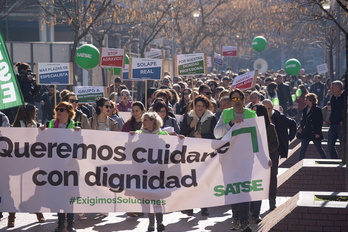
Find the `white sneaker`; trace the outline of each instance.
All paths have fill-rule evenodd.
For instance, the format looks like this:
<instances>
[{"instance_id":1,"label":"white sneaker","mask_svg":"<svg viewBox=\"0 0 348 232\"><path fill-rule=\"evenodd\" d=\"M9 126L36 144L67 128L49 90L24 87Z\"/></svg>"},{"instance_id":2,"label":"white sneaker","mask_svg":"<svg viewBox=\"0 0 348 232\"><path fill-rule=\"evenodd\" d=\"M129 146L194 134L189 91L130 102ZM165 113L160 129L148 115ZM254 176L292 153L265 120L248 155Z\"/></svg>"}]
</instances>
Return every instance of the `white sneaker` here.
<instances>
[{"instance_id":1,"label":"white sneaker","mask_svg":"<svg viewBox=\"0 0 348 232\"><path fill-rule=\"evenodd\" d=\"M78 213L78 218L82 220L83 220L87 219L86 215L83 213Z\"/></svg>"}]
</instances>

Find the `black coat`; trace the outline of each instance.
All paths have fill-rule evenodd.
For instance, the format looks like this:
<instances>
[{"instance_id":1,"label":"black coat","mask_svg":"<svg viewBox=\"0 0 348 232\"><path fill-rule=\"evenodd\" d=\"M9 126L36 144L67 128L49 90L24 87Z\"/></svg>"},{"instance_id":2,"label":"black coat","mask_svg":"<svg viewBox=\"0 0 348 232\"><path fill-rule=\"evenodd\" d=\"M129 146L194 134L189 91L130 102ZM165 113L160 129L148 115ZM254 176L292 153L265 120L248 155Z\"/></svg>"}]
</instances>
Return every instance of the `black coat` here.
<instances>
[{"instance_id":1,"label":"black coat","mask_svg":"<svg viewBox=\"0 0 348 232\"><path fill-rule=\"evenodd\" d=\"M276 110L274 110L274 112L271 117L271 120L275 127L277 134L279 142L279 144L278 151L281 158L287 158L288 156L289 142L294 139L295 135L296 135L297 127L295 120L292 119L287 117L283 114Z\"/></svg>"},{"instance_id":2,"label":"black coat","mask_svg":"<svg viewBox=\"0 0 348 232\"><path fill-rule=\"evenodd\" d=\"M323 121L323 117L322 113L321 108L316 105L313 105L307 114L308 105L302 111L302 117L301 121L300 126L302 129L302 139L305 139L313 141L314 140L322 140L323 138L322 131ZM320 136L319 138L315 138L315 134L319 134Z\"/></svg>"}]
</instances>

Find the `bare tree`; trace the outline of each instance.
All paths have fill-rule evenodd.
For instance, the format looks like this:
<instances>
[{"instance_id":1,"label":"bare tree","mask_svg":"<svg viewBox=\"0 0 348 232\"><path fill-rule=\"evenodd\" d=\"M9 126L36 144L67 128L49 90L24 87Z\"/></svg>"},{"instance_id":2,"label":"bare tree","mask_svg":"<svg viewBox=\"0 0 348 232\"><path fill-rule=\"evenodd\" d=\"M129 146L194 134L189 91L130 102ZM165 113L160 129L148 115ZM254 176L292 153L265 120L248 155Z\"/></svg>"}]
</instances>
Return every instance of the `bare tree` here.
<instances>
[{"instance_id":1,"label":"bare tree","mask_svg":"<svg viewBox=\"0 0 348 232\"><path fill-rule=\"evenodd\" d=\"M1 0L0 3L0 20L7 17L8 15L17 10L23 5L25 1L23 0Z\"/></svg>"},{"instance_id":2,"label":"bare tree","mask_svg":"<svg viewBox=\"0 0 348 232\"><path fill-rule=\"evenodd\" d=\"M53 24L63 24L70 28L74 35L73 46L71 54L70 61L73 61L75 56L77 46L79 41L87 35L90 31L93 25L95 25L103 14L108 6L111 4L112 0L67 0L69 1L61 0L54 0L50 1L42 0L36 0L39 5L44 11L46 17L53 17Z\"/></svg>"}]
</instances>

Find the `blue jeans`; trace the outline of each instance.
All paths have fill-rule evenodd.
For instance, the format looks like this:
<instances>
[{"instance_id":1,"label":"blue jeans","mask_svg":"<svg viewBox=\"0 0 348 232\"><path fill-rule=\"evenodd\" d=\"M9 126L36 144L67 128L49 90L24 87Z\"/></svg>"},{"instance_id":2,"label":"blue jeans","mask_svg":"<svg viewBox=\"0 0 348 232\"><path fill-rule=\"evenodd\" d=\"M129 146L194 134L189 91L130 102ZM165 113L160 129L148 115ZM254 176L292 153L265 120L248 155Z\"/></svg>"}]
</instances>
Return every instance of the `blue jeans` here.
<instances>
[{"instance_id":1,"label":"blue jeans","mask_svg":"<svg viewBox=\"0 0 348 232\"><path fill-rule=\"evenodd\" d=\"M341 145L342 139L342 126L338 125L335 125L331 124L329 128L328 135L328 146L330 154L330 157L333 159L338 159L338 155L337 151L335 147L335 143L338 138Z\"/></svg>"},{"instance_id":2,"label":"blue jeans","mask_svg":"<svg viewBox=\"0 0 348 232\"><path fill-rule=\"evenodd\" d=\"M299 160L301 160L305 158L305 154L309 144L310 140L304 139L302 139L301 142L301 147ZM317 150L321 156L322 159L326 159L326 154L321 145L321 140L315 140L313 142Z\"/></svg>"}]
</instances>

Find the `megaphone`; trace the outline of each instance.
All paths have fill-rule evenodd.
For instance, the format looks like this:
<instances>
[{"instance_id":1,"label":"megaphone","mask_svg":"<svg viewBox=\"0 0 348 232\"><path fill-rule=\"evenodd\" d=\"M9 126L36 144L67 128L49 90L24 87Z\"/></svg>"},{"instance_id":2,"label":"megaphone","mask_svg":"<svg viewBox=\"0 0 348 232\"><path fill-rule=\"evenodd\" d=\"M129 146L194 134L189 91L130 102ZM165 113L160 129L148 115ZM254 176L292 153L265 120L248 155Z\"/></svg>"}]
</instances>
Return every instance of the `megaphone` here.
<instances>
[{"instance_id":1,"label":"megaphone","mask_svg":"<svg viewBox=\"0 0 348 232\"><path fill-rule=\"evenodd\" d=\"M267 61L261 58L260 58L256 60L255 61L253 65L254 69L254 70L258 70L260 74L261 73L265 73L268 69L268 65Z\"/></svg>"}]
</instances>

